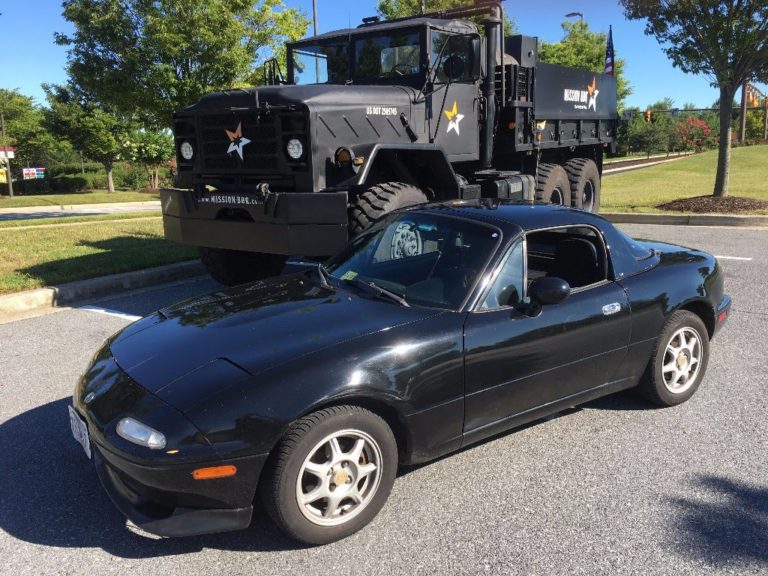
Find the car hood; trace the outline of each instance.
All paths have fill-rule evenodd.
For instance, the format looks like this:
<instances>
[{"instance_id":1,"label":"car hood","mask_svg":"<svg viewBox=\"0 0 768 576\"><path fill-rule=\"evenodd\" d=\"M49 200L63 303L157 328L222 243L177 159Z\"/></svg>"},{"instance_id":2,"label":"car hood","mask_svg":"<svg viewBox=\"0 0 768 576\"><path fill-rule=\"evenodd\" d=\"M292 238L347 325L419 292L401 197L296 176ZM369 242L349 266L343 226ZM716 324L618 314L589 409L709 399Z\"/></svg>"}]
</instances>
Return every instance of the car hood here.
<instances>
[{"instance_id":1,"label":"car hood","mask_svg":"<svg viewBox=\"0 0 768 576\"><path fill-rule=\"evenodd\" d=\"M439 310L403 306L340 289L324 289L302 273L248 284L215 292L165 308L127 327L112 339L110 347L116 362L133 380L155 394L192 371L222 358L252 375L352 339L439 314Z\"/></svg>"}]
</instances>

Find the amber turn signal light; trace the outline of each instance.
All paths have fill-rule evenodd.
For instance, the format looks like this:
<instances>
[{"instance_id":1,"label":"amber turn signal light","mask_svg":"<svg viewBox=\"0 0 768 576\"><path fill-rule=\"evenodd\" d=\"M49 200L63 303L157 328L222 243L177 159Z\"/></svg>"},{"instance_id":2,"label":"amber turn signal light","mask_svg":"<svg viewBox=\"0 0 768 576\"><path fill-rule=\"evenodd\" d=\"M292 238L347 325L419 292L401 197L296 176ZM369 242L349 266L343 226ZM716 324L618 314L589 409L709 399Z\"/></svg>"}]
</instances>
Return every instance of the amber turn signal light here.
<instances>
[{"instance_id":1,"label":"amber turn signal light","mask_svg":"<svg viewBox=\"0 0 768 576\"><path fill-rule=\"evenodd\" d=\"M192 473L193 478L196 480L202 480L226 477L235 475L237 471L236 465L223 465L222 466L218 466L195 469Z\"/></svg>"}]
</instances>

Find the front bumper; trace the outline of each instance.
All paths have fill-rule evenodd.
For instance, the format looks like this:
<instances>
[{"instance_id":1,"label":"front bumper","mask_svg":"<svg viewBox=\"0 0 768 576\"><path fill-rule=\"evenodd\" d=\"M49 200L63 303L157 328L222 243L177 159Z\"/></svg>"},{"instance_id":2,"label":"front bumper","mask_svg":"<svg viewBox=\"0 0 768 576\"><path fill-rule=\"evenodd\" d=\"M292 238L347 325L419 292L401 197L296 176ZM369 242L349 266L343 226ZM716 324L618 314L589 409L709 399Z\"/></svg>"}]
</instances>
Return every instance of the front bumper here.
<instances>
[{"instance_id":1,"label":"front bumper","mask_svg":"<svg viewBox=\"0 0 768 576\"><path fill-rule=\"evenodd\" d=\"M725 323L730 313L732 301L731 297L727 295L724 295L715 312L715 321L713 335L716 334Z\"/></svg>"},{"instance_id":2,"label":"front bumper","mask_svg":"<svg viewBox=\"0 0 768 576\"><path fill-rule=\"evenodd\" d=\"M236 195L205 192L201 197L191 190L173 188L160 190L165 238L188 245L288 255L323 256L335 253L345 245L348 239L347 192L301 192L269 193L261 200L252 195ZM230 218L233 212L237 214L237 219Z\"/></svg>"},{"instance_id":3,"label":"front bumper","mask_svg":"<svg viewBox=\"0 0 768 576\"><path fill-rule=\"evenodd\" d=\"M191 471L201 465L151 468L130 463L93 442L91 446L96 470L103 487L117 508L134 524L146 532L167 537L188 536L245 529L250 524L253 510L252 499L259 474L267 455L219 462L214 464L228 463L237 465L238 471L236 477L197 481L192 479ZM238 502L242 505L231 507L224 505ZM243 484L250 485L241 495Z\"/></svg>"}]
</instances>

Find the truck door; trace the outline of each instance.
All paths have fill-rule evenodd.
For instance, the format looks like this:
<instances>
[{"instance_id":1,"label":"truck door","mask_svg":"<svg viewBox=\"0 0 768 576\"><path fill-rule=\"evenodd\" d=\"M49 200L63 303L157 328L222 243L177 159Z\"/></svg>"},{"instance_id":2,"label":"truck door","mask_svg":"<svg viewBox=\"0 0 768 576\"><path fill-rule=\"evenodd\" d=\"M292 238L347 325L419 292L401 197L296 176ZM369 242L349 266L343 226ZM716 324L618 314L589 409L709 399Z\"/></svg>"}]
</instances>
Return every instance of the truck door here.
<instances>
[{"instance_id":1,"label":"truck door","mask_svg":"<svg viewBox=\"0 0 768 576\"><path fill-rule=\"evenodd\" d=\"M431 141L444 150L450 162L479 160L479 57L479 37L475 35L453 35L437 29L430 29L430 66L434 84L427 99L427 117Z\"/></svg>"}]
</instances>

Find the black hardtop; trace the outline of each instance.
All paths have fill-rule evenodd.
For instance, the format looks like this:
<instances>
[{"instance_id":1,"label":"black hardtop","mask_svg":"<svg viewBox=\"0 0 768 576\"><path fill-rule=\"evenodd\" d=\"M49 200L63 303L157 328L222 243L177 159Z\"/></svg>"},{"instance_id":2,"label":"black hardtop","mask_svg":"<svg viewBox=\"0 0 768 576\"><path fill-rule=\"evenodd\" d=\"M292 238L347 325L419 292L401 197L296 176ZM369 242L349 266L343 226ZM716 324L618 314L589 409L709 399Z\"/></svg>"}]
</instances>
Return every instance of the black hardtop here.
<instances>
[{"instance_id":1,"label":"black hardtop","mask_svg":"<svg viewBox=\"0 0 768 576\"><path fill-rule=\"evenodd\" d=\"M473 200L455 200L431 203L420 206L415 210L433 211L437 210L446 211L457 216L490 223L503 229L507 235L514 230L526 232L551 227L589 225L594 226L601 230L610 225L607 220L593 213L554 204L486 198Z\"/></svg>"},{"instance_id":2,"label":"black hardtop","mask_svg":"<svg viewBox=\"0 0 768 576\"><path fill-rule=\"evenodd\" d=\"M370 24L363 24L358 27L331 31L314 36L305 38L293 43L287 44L290 48L298 45L309 44L328 39L339 37L343 38L352 35L356 35L385 32L400 29L413 28L423 26L429 26L460 34L477 33L477 26L470 21L464 20L422 17L380 22Z\"/></svg>"}]
</instances>

